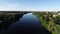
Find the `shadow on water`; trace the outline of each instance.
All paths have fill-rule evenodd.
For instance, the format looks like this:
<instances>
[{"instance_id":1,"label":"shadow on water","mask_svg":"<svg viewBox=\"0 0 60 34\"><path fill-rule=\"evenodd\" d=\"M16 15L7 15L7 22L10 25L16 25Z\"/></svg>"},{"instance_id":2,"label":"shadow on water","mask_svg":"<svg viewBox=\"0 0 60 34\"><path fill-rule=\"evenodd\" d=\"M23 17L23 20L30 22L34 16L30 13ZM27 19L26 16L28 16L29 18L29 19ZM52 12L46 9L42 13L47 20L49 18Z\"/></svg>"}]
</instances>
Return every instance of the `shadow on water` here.
<instances>
[{"instance_id":1,"label":"shadow on water","mask_svg":"<svg viewBox=\"0 0 60 34\"><path fill-rule=\"evenodd\" d=\"M46 29L46 28L42 26L38 19L36 18L37 17L32 14L32 13L28 13L22 16L24 17L20 18L19 19L19 20L13 23L12 24L7 30L3 31L0 32L3 33L3 32L7 34L12 34L12 33L16 34L20 33L18 34L53 34L47 30Z\"/></svg>"}]
</instances>

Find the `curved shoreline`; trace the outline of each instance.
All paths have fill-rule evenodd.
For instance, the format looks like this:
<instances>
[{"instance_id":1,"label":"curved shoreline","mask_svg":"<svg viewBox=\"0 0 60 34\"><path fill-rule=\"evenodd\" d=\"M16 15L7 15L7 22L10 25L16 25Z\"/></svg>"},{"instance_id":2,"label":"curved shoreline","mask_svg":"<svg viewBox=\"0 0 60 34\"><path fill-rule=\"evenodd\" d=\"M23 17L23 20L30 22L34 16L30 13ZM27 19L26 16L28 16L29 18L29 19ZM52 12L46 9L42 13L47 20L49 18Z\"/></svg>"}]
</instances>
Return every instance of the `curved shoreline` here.
<instances>
[{"instance_id":1,"label":"curved shoreline","mask_svg":"<svg viewBox=\"0 0 60 34\"><path fill-rule=\"evenodd\" d=\"M13 23L18 20L20 19L18 18L20 18L26 13L22 12L16 12L18 13L14 12L9 12L11 13L7 12L4 12L0 13L0 22L1 20L0 25L0 29L7 29L11 24L12 23Z\"/></svg>"},{"instance_id":2,"label":"curved shoreline","mask_svg":"<svg viewBox=\"0 0 60 34\"><path fill-rule=\"evenodd\" d=\"M55 17L52 16L55 14L57 15L59 13L47 12L48 13L44 12L33 12L34 15L37 16L38 20L41 22L42 26L43 26L49 31L53 34L59 34L60 32L60 27L59 23L56 21L59 20L60 18L59 16ZM57 22L58 24L56 24Z\"/></svg>"}]
</instances>

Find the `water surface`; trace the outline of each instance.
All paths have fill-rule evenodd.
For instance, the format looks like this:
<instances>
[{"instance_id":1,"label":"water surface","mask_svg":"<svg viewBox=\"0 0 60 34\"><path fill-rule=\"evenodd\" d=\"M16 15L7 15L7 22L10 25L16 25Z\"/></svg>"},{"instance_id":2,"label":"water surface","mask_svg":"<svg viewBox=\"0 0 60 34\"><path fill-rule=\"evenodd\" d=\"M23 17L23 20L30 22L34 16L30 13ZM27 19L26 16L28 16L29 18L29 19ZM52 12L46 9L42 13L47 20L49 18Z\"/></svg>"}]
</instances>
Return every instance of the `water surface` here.
<instances>
[{"instance_id":1,"label":"water surface","mask_svg":"<svg viewBox=\"0 0 60 34\"><path fill-rule=\"evenodd\" d=\"M24 17L20 18L19 19L19 20L14 23L10 24L12 25L4 32L11 33L16 33L19 32L17 33L28 34L44 34L48 32L45 28L44 30L44 28L39 21L36 16L31 13L28 13L22 16Z\"/></svg>"}]
</instances>

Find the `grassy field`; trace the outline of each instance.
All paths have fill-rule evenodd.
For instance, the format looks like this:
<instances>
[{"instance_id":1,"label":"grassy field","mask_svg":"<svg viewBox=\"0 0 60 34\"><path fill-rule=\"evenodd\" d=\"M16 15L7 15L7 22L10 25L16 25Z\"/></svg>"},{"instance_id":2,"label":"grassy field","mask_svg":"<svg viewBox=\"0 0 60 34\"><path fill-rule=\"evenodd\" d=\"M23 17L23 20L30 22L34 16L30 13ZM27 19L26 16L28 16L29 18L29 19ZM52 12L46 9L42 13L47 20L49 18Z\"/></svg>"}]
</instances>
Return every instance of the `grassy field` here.
<instances>
[{"instance_id":1,"label":"grassy field","mask_svg":"<svg viewBox=\"0 0 60 34\"><path fill-rule=\"evenodd\" d=\"M33 12L34 16L35 14L39 20L44 27L53 34L60 34L60 12Z\"/></svg>"}]
</instances>

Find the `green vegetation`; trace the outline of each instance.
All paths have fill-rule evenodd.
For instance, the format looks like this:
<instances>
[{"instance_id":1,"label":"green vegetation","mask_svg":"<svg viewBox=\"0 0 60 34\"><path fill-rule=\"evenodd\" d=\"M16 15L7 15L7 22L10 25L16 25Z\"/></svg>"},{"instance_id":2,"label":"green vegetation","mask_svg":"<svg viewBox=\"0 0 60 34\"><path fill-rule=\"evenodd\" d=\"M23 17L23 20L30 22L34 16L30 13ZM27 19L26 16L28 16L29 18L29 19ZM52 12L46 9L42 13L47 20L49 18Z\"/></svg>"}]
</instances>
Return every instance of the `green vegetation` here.
<instances>
[{"instance_id":1,"label":"green vegetation","mask_svg":"<svg viewBox=\"0 0 60 34\"><path fill-rule=\"evenodd\" d=\"M23 16L24 12L0 12L0 29L7 29L10 25Z\"/></svg>"},{"instance_id":2,"label":"green vegetation","mask_svg":"<svg viewBox=\"0 0 60 34\"><path fill-rule=\"evenodd\" d=\"M49 31L53 34L60 34L60 12L33 12L33 14L37 16L42 25Z\"/></svg>"}]
</instances>

